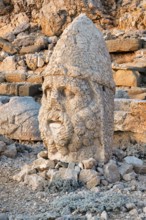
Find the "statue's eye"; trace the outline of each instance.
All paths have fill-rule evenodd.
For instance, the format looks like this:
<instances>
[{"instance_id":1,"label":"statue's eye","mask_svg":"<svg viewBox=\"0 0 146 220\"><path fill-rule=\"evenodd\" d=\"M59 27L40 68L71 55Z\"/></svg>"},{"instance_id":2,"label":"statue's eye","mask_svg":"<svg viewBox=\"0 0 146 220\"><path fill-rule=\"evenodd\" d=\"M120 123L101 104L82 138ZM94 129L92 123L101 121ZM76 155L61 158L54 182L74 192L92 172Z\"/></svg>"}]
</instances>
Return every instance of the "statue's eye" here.
<instances>
[{"instance_id":1,"label":"statue's eye","mask_svg":"<svg viewBox=\"0 0 146 220\"><path fill-rule=\"evenodd\" d=\"M75 94L71 91L70 90L66 90L66 96L70 98L74 98Z\"/></svg>"},{"instance_id":2,"label":"statue's eye","mask_svg":"<svg viewBox=\"0 0 146 220\"><path fill-rule=\"evenodd\" d=\"M75 95L73 92L65 88L60 88L60 95L65 98L73 98Z\"/></svg>"},{"instance_id":3,"label":"statue's eye","mask_svg":"<svg viewBox=\"0 0 146 220\"><path fill-rule=\"evenodd\" d=\"M44 93L47 98L50 94L50 90L51 91L50 87L46 87L48 88L45 88Z\"/></svg>"}]
</instances>

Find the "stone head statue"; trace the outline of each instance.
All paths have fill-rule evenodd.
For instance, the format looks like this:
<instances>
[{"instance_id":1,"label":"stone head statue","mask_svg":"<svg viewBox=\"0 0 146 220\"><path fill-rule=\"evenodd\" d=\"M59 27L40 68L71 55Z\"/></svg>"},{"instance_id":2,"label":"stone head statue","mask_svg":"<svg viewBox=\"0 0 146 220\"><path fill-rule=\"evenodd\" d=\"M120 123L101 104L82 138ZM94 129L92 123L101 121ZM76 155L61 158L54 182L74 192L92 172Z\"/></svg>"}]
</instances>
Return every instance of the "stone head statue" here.
<instances>
[{"instance_id":1,"label":"stone head statue","mask_svg":"<svg viewBox=\"0 0 146 220\"><path fill-rule=\"evenodd\" d=\"M109 54L108 53L102 35L89 18L82 14L74 20L63 33L54 50L49 64L45 71L43 87L43 91L42 104L39 115L40 129L43 141L48 150L48 157L51 159L56 159L67 162L78 162L92 157L93 158L100 162L105 162L110 158L113 132L113 117L114 95L114 84L112 74Z\"/></svg>"}]
</instances>

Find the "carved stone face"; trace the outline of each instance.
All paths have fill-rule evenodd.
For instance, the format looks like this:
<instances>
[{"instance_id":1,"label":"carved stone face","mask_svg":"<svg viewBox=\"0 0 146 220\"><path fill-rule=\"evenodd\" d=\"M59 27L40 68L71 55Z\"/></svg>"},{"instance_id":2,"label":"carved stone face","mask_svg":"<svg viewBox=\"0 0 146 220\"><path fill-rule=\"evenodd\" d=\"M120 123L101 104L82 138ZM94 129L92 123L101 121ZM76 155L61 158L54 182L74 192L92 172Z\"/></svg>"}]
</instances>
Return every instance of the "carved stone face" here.
<instances>
[{"instance_id":1,"label":"carved stone face","mask_svg":"<svg viewBox=\"0 0 146 220\"><path fill-rule=\"evenodd\" d=\"M106 48L106 45L101 34L89 18L81 14L66 28L57 43L54 49L49 63L44 72L45 80L43 84L43 93L42 104L39 115L39 125L41 133L41 136L48 150L48 157L52 160L56 159L66 162L79 162L86 159L93 158L100 162L106 162L111 157L111 151L113 131L113 117L114 95L114 84L112 76L110 57Z\"/></svg>"},{"instance_id":2,"label":"carved stone face","mask_svg":"<svg viewBox=\"0 0 146 220\"><path fill-rule=\"evenodd\" d=\"M88 80L62 76L47 76L43 85L43 91L42 107L40 111L39 117L40 123L40 128L44 142L48 149L48 154L54 154L58 152L63 156L67 155L71 152L77 152L80 148L85 147L90 147L94 144L94 140L97 139L100 130L99 117L98 111L100 111L99 104L95 99L95 95L88 81Z\"/></svg>"}]
</instances>

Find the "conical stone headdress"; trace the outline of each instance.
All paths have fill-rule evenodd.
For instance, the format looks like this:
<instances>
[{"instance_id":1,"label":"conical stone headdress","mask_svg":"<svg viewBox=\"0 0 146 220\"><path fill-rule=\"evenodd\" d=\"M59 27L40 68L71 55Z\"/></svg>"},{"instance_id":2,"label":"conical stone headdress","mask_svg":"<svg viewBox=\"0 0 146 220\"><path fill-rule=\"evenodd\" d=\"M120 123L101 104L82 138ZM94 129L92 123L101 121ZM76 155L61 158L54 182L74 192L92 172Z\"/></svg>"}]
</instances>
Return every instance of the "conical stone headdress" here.
<instances>
[{"instance_id":1,"label":"conical stone headdress","mask_svg":"<svg viewBox=\"0 0 146 220\"><path fill-rule=\"evenodd\" d=\"M107 87L114 90L114 84L112 76L111 64L109 54L106 47L103 37L101 33L87 16L82 14L76 18L65 30L58 41L55 47L48 66L44 73L45 78L50 75L62 75L80 78L83 79L88 79L99 84Z\"/></svg>"}]
</instances>

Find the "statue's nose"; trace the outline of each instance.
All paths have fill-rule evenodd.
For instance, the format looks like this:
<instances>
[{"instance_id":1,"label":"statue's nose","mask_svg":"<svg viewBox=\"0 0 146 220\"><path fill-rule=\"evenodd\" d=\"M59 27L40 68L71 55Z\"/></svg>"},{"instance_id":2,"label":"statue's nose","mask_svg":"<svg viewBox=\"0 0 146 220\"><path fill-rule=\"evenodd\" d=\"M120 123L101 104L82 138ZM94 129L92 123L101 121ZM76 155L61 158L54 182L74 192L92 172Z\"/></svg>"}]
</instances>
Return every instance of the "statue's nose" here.
<instances>
[{"instance_id":1,"label":"statue's nose","mask_svg":"<svg viewBox=\"0 0 146 220\"><path fill-rule=\"evenodd\" d=\"M59 93L57 89L55 89L51 91L51 96L50 99L52 108L54 106L59 106L57 107L61 106L61 105L59 97Z\"/></svg>"}]
</instances>

